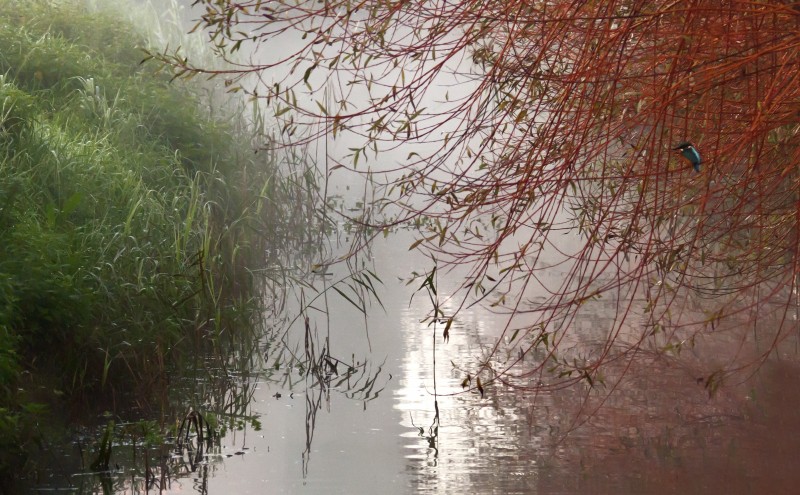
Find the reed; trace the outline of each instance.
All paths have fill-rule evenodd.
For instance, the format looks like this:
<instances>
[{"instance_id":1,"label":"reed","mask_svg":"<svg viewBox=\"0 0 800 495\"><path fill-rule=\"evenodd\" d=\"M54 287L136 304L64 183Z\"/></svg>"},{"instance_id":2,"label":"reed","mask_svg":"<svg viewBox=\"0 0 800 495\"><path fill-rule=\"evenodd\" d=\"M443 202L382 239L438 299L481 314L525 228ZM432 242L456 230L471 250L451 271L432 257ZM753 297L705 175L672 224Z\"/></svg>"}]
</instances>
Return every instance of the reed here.
<instances>
[{"instance_id":1,"label":"reed","mask_svg":"<svg viewBox=\"0 0 800 495\"><path fill-rule=\"evenodd\" d=\"M187 357L228 345L237 332L252 331L261 305L266 251L291 244L294 232L306 228L290 209L306 193L286 174L275 153L252 153L255 113L241 100L214 100L225 93L206 81L171 81L154 63L140 63L154 36L143 32L112 11L93 10L59 2L0 0L0 119L0 289L0 459L0 476L17 465L37 435L33 413L66 401L93 401L114 406L130 398L146 403L148 393L167 387L166 375Z\"/></svg>"}]
</instances>

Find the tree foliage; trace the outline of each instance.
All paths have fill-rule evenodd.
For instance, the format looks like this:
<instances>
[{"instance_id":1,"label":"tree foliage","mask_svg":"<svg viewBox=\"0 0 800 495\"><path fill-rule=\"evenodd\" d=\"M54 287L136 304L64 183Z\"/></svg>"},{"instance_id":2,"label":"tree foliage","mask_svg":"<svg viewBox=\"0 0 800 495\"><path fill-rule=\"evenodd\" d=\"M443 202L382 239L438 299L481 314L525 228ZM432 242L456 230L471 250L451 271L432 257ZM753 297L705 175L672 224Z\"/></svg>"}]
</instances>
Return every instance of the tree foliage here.
<instances>
[{"instance_id":1,"label":"tree foliage","mask_svg":"<svg viewBox=\"0 0 800 495\"><path fill-rule=\"evenodd\" d=\"M501 378L538 376L546 368L557 371L553 385L576 379L596 380L600 364L638 349L651 336L670 349L728 321L753 322L773 313L773 347L796 326L800 205L800 136L800 3L788 1L624 0L574 2L559 0L328 0L228 1L196 0L205 9L199 24L223 57L245 47L261 55L251 64L221 73L196 66L178 53L160 55L181 75L201 73L224 77L231 89L245 91L273 107L282 141L295 143L325 136L356 135L363 139L338 166L357 168L367 155L411 143L416 145L387 185L386 205L403 210L392 222L424 217L420 247L430 250L442 264L469 264L473 268L463 286L469 293L528 316L520 356L500 372ZM617 300L616 317L604 343L585 359L558 360L558 347L580 309L601 296ZM543 300L529 301L525 291L542 284L542 253L560 250L567 275ZM691 141L703 157L698 173L673 149L682 141ZM621 338L632 314L644 315L638 338ZM548 359L513 367L529 353L544 346ZM559 241L565 230L578 234L579 243Z\"/></svg>"}]
</instances>

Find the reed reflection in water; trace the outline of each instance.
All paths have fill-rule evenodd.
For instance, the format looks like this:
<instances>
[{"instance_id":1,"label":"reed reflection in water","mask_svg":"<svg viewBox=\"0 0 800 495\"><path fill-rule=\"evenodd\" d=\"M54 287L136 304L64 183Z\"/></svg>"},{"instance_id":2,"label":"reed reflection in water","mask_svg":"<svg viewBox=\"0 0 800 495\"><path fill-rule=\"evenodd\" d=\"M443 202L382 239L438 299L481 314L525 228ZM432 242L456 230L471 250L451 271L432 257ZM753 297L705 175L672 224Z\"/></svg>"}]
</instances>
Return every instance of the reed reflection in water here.
<instances>
[{"instance_id":1,"label":"reed reflection in water","mask_svg":"<svg viewBox=\"0 0 800 495\"><path fill-rule=\"evenodd\" d=\"M384 285L379 291L384 308L373 303L367 317L368 342L364 334L364 316L342 298L330 292L326 304L316 302L307 326L299 319L287 341L296 356L307 352L306 334L315 342L311 357L331 356L336 369L322 359L318 374L299 369L286 354L276 361L277 342L266 353L265 368L253 391L247 414L259 419L227 434L221 441L221 457L212 460L213 468L200 485L189 479L174 479L171 492L232 493L641 493L751 493L763 490L784 493L800 480L791 463L800 451L793 439L800 427L800 395L791 392L798 372L796 342L786 342L752 380L725 383L711 396L704 380L724 356L743 347L736 328L723 329L676 358L643 349L639 355L610 369L607 384L593 389L584 384L545 393L518 391L497 384L487 385L483 398L477 391L462 392L463 369L484 358L506 323L505 317L477 306L461 312L444 343L441 324L435 328L422 321L432 308L419 283L405 284L410 267L429 267L432 262L408 250L412 236L402 233L376 241L370 253ZM618 307L611 298L587 304L571 324L588 343L602 341ZM458 282L458 272L438 277L438 296L447 312L447 296ZM327 277L331 283L343 275L335 266ZM556 282L560 275L555 267L550 275Z\"/></svg>"}]
</instances>

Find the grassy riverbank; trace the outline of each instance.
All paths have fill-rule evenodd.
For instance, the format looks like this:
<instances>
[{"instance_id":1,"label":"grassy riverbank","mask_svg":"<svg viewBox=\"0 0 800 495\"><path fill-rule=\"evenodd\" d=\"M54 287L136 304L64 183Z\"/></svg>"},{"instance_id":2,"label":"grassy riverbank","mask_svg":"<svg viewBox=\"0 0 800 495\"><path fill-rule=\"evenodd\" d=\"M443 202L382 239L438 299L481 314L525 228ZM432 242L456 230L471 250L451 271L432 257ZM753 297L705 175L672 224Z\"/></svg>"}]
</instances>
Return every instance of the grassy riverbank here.
<instances>
[{"instance_id":1,"label":"grassy riverbank","mask_svg":"<svg viewBox=\"0 0 800 495\"><path fill-rule=\"evenodd\" d=\"M62 3L0 0L0 470L19 465L29 444L36 442L42 415L78 400L112 403L162 385L171 364L249 323L259 298L252 270L261 266L267 238L277 241L293 227L286 222L297 217L280 210L293 188L278 175L274 157L255 153L237 115L212 112L201 104L198 95L209 93L204 83L169 83L169 75L156 73L154 64L141 64L145 36L113 15L83 11L72 2Z\"/></svg>"}]
</instances>

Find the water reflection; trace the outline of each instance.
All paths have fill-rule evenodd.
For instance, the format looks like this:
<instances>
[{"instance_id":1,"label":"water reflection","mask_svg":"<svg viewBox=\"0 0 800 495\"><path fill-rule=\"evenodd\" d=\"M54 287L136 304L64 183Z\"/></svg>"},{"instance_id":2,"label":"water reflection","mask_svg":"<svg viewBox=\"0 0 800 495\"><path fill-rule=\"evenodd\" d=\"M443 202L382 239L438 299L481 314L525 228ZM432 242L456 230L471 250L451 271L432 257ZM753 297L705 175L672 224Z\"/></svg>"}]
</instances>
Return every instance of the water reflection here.
<instances>
[{"instance_id":1,"label":"water reflection","mask_svg":"<svg viewBox=\"0 0 800 495\"><path fill-rule=\"evenodd\" d=\"M789 466L800 450L791 439L800 427L800 394L791 393L797 373L795 342L783 342L779 360L768 362L752 379L738 383L726 382L709 395L708 377L719 364L717 357L742 348L741 332L726 327L675 357L641 348L637 354L618 359L607 371L605 383L592 388L584 382L544 392L524 391L495 382L484 384L485 394L461 389L465 372L486 359L506 325L506 317L477 306L462 311L450 330L449 342L442 341L443 325L424 320L432 306L417 284L405 285L411 267L430 266L430 261L406 250L412 239L399 237L376 241L371 254L385 284L379 291L385 308L375 305L366 315L370 341L365 338L364 315L348 301L331 293L325 305L318 301L282 340L263 345L264 364L240 399L229 400L237 418L252 418L230 428L219 444L218 457L210 457L195 472L176 472L167 492L238 493L463 493L649 493L785 491L800 479ZM571 323L573 332L590 342L602 342L615 321L616 301L604 300L591 303ZM443 313L453 311L447 298L460 278L456 272L440 277L437 287ZM516 356L502 346L497 356ZM528 356L531 365L547 356ZM340 280L335 266L328 280Z\"/></svg>"},{"instance_id":2,"label":"water reflection","mask_svg":"<svg viewBox=\"0 0 800 495\"><path fill-rule=\"evenodd\" d=\"M121 471L98 481L88 477L72 477L78 493L377 493L637 493L789 493L800 479L792 464L800 452L794 437L800 429L800 392L796 391L798 339L785 339L768 362L751 377L741 375L710 390L709 377L731 353L757 356L770 336L766 320L756 340L751 330L733 324L718 329L674 356L643 347L612 362L603 381L592 388L585 382L544 391L522 390L486 380L481 394L472 375L471 389L461 388L466 374L487 360L507 323L505 316L478 306L462 310L443 341L444 324L426 321L432 305L419 283L405 284L412 267L431 267L431 261L406 249L414 241L408 233L377 240L369 252L373 267L385 283L378 291L384 307L374 302L365 317L370 339L365 338L364 314L335 291L304 306L303 318L274 322L276 330L250 348L244 348L203 379L187 377L174 385L175 397L202 406L203 415L221 434L209 445L200 445L197 420L186 444L145 444L144 430L133 443L149 459L143 467L118 449L111 460ZM618 310L615 300L589 302L570 324L574 335L585 336L588 343L603 342ZM453 301L448 299L460 279L456 271L438 277L436 299L443 313L451 314ZM516 359L516 340L494 352L496 363ZM343 267L331 267L319 287L344 278ZM525 355L524 365L537 366L547 355ZM287 316L299 310L287 307Z\"/></svg>"},{"instance_id":3,"label":"water reflection","mask_svg":"<svg viewBox=\"0 0 800 495\"><path fill-rule=\"evenodd\" d=\"M800 428L799 394L783 392L797 375L797 339L785 340L775 353L779 360L771 360L753 375L739 374L715 388L708 384L727 356L735 355L744 362L756 358L771 341L770 322L762 318L760 334L735 322L686 346L680 356L642 347L633 353L619 355L606 372L605 382L593 387L584 382L544 392L524 391L494 382L483 398L478 392L459 394L464 373L457 368L484 361L506 322L502 316L478 308L462 312L447 344L431 342L432 328L420 322L420 315L431 309L415 303L402 310L401 323L407 351L394 405L401 413L409 493L592 493L748 493L763 491L785 492L800 479L793 470L780 468L795 459L800 447L790 440ZM618 300L602 300L587 305L570 324L573 335L579 336L585 347L604 342L617 320ZM629 338L637 338L643 330L628 327ZM433 369L434 353L440 368Z\"/></svg>"}]
</instances>

